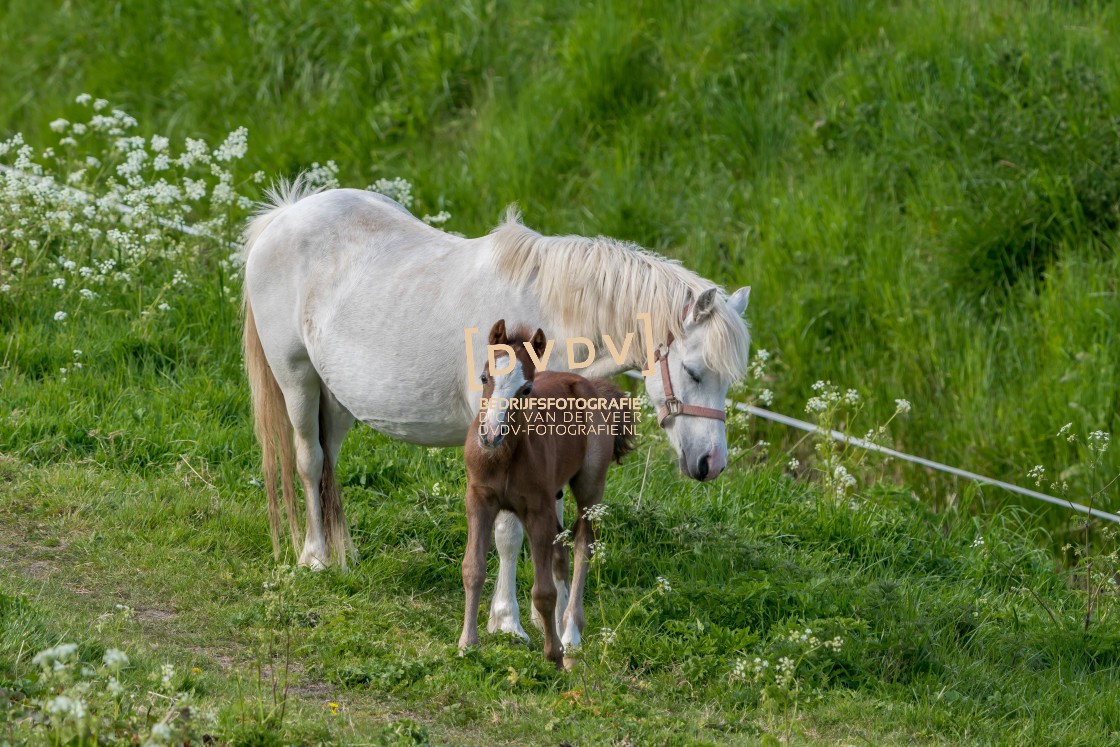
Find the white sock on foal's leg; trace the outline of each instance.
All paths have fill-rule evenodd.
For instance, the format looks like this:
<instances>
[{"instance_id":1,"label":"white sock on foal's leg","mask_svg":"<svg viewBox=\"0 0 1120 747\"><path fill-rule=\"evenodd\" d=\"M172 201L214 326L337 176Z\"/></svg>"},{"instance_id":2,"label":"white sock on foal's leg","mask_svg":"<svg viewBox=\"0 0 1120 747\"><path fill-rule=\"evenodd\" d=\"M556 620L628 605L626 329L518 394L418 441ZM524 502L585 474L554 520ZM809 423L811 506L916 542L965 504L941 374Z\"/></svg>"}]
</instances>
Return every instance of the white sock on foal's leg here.
<instances>
[{"instance_id":1,"label":"white sock on foal's leg","mask_svg":"<svg viewBox=\"0 0 1120 747\"><path fill-rule=\"evenodd\" d=\"M528 642L528 637L521 625L519 618L519 609L516 597L516 578L517 562L524 535L521 523L513 513L501 510L494 525L494 537L499 556L499 567L498 578L491 607L488 628L490 633L503 632L513 635Z\"/></svg>"}]
</instances>

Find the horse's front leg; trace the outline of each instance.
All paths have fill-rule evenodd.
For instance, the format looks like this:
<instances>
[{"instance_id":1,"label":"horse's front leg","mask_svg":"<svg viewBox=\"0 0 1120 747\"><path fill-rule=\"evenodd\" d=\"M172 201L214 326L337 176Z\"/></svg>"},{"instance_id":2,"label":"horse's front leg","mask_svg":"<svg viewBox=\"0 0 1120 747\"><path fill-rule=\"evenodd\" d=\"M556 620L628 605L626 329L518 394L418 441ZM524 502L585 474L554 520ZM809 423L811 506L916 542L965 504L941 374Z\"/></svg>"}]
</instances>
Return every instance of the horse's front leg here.
<instances>
[{"instance_id":1,"label":"horse's front leg","mask_svg":"<svg viewBox=\"0 0 1120 747\"><path fill-rule=\"evenodd\" d=\"M519 609L516 596L516 578L517 564L524 533L521 523L513 513L501 510L494 524L494 537L499 556L498 580L496 585L487 628L492 633L505 632L528 642L528 637L521 625L519 618Z\"/></svg>"}]
</instances>

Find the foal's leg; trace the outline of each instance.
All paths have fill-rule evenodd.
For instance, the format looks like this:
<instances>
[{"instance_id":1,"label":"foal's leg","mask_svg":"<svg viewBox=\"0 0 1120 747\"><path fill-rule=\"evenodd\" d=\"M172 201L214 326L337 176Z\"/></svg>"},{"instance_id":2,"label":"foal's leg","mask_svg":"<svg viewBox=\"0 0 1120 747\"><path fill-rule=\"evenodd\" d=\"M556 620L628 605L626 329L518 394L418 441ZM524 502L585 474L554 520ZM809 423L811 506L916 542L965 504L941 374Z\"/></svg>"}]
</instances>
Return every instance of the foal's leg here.
<instances>
[{"instance_id":1,"label":"foal's leg","mask_svg":"<svg viewBox=\"0 0 1120 747\"><path fill-rule=\"evenodd\" d=\"M464 625L459 642L460 656L467 647L479 644L477 619L481 592L486 579L486 564L490 541L490 534L497 510L480 494L468 485L466 497L466 506L468 521L468 540L463 562L462 571L465 593Z\"/></svg>"},{"instance_id":2,"label":"foal's leg","mask_svg":"<svg viewBox=\"0 0 1120 747\"><path fill-rule=\"evenodd\" d=\"M556 624L558 630L563 630L562 616L569 599L568 554L567 548L562 545L557 545L554 557L558 559L562 557L565 561L562 570L554 562L553 571L553 579L557 589ZM558 535L563 529L564 512L563 490L561 489L555 502L558 522ZM531 606L531 620L535 627L543 632L544 626L540 615L535 606Z\"/></svg>"},{"instance_id":3,"label":"foal's leg","mask_svg":"<svg viewBox=\"0 0 1120 747\"><path fill-rule=\"evenodd\" d=\"M519 618L519 610L516 594L516 580L517 562L523 539L523 528L515 514L507 511L499 511L494 527L494 536L499 556L498 578L494 593L488 624L488 629L490 633L504 632L515 636L527 642L528 637L521 625Z\"/></svg>"},{"instance_id":4,"label":"foal's leg","mask_svg":"<svg viewBox=\"0 0 1120 747\"><path fill-rule=\"evenodd\" d=\"M570 656L579 648L585 624L583 612L583 599L589 566L590 545L594 539L594 532L589 520L580 515L575 524L574 529L575 556L571 591L568 604L562 615L561 641L565 654L564 666L570 669L575 662Z\"/></svg>"},{"instance_id":5,"label":"foal's leg","mask_svg":"<svg viewBox=\"0 0 1120 747\"><path fill-rule=\"evenodd\" d=\"M570 654L579 647L585 624L583 609L583 600L589 566L590 546L594 539L594 530L590 520L586 518L586 510L600 503L605 488L606 474L610 462L600 459L591 460L573 479L570 484L577 503L577 520L574 526L574 564L571 589L568 604L562 615L560 629L565 652ZM573 662L569 657L564 664L570 668Z\"/></svg>"},{"instance_id":6,"label":"foal's leg","mask_svg":"<svg viewBox=\"0 0 1120 747\"><path fill-rule=\"evenodd\" d=\"M562 649L555 623L555 612L557 597L557 590L552 577L554 540L556 533L555 516L550 508L542 512L528 514L527 518L534 572L534 581L532 589L533 604L539 612L544 623L544 653L546 658L560 667L562 662Z\"/></svg>"}]
</instances>

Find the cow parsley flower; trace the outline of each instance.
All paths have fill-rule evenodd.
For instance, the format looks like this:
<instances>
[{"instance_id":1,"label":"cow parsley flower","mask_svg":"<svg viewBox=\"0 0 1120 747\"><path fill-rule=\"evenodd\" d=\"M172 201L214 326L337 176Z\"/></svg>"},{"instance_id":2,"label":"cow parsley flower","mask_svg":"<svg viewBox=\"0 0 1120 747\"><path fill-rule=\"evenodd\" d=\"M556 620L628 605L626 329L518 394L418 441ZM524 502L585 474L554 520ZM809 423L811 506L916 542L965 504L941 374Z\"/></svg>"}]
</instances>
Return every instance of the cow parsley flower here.
<instances>
[{"instance_id":1,"label":"cow parsley flower","mask_svg":"<svg viewBox=\"0 0 1120 747\"><path fill-rule=\"evenodd\" d=\"M911 405L908 400L902 399L895 399L896 409L896 413L904 414L905 413L909 413L911 409Z\"/></svg>"},{"instance_id":2,"label":"cow parsley flower","mask_svg":"<svg viewBox=\"0 0 1120 747\"><path fill-rule=\"evenodd\" d=\"M103 657L103 661L106 666L112 668L120 668L129 664L129 657L122 651L115 648L110 648L105 653Z\"/></svg>"},{"instance_id":3,"label":"cow parsley flower","mask_svg":"<svg viewBox=\"0 0 1120 747\"><path fill-rule=\"evenodd\" d=\"M1036 486L1040 485L1045 475L1045 468L1041 465L1036 465L1028 471L1027 476L1034 479Z\"/></svg>"},{"instance_id":4,"label":"cow parsley flower","mask_svg":"<svg viewBox=\"0 0 1120 747\"><path fill-rule=\"evenodd\" d=\"M59 132L64 132L69 125L69 121L63 118L59 118L50 122L49 126L52 131Z\"/></svg>"},{"instance_id":5,"label":"cow parsley flower","mask_svg":"<svg viewBox=\"0 0 1120 747\"><path fill-rule=\"evenodd\" d=\"M54 320L60 322L67 320L68 314L64 311L57 311L54 315Z\"/></svg>"}]
</instances>

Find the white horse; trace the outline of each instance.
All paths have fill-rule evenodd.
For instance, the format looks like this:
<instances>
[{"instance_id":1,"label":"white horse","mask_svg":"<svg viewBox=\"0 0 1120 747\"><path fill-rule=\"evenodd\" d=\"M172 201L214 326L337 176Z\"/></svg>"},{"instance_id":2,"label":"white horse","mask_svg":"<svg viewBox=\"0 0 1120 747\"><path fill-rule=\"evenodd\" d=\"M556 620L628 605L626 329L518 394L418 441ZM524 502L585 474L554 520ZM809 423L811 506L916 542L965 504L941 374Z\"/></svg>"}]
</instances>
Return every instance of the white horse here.
<instances>
[{"instance_id":1,"label":"white horse","mask_svg":"<svg viewBox=\"0 0 1120 747\"><path fill-rule=\"evenodd\" d=\"M270 201L246 228L244 253L245 358L252 391L256 432L262 446L274 551L279 554L282 521L276 486L277 464L293 547L299 548L293 465L303 485L306 529L298 564L318 568L355 556L333 470L344 438L356 419L393 438L427 446L461 446L478 408L481 388L476 384L486 359L486 334L466 336L466 329L488 330L496 320L550 330L559 343L546 368L569 371L563 340L579 337L594 341L595 362L578 372L587 377L608 377L629 369L645 369L647 344L666 356L645 379L646 393L665 419L663 425L683 472L698 480L713 480L727 464L723 405L728 387L746 368L750 334L741 316L748 302L749 287L726 297L716 286L675 262L626 243L605 238L545 237L522 225L515 210L487 236L467 240L431 227L386 196L354 189L311 190L298 181L269 192ZM503 511L494 528L501 564L488 628L524 637L515 593L516 562L524 531L514 515ZM568 580L557 579L559 610L564 608ZM652 341L636 316L649 313ZM616 362L603 337L609 335L622 362ZM468 373L468 345L472 347L474 370ZM621 341L634 332L629 348Z\"/></svg>"}]
</instances>

